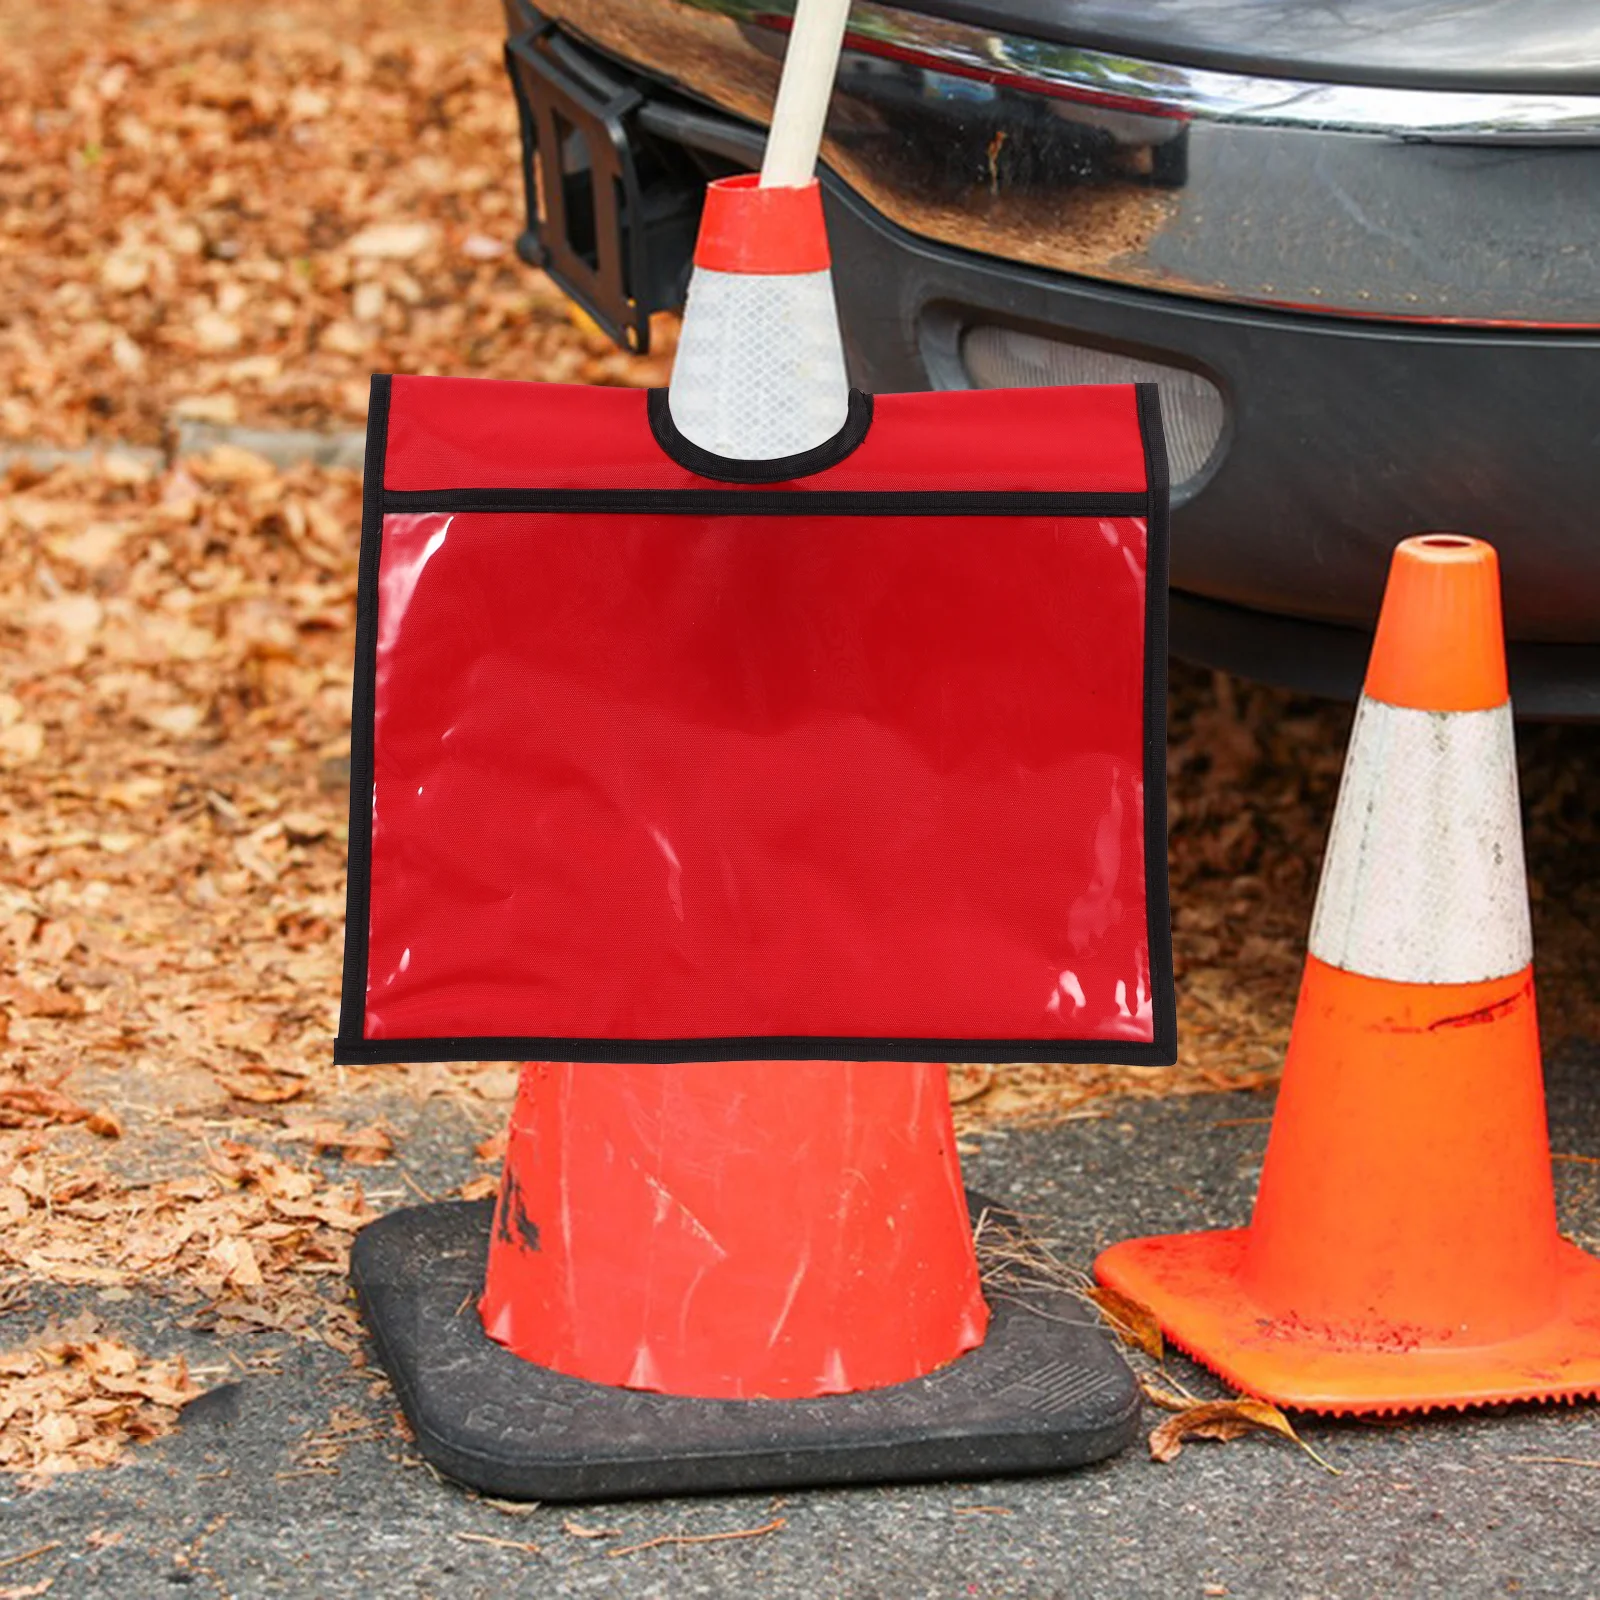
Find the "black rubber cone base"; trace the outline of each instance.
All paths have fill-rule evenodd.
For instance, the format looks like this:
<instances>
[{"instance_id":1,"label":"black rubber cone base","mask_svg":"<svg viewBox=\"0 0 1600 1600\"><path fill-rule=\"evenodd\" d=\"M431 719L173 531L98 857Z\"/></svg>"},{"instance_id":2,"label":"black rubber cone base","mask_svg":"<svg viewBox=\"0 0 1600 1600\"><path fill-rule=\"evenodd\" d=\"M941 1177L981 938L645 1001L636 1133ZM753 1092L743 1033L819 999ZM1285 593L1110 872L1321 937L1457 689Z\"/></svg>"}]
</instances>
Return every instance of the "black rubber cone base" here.
<instances>
[{"instance_id":1,"label":"black rubber cone base","mask_svg":"<svg viewBox=\"0 0 1600 1600\"><path fill-rule=\"evenodd\" d=\"M351 1274L363 1314L422 1453L441 1472L492 1497L559 1501L1048 1472L1096 1462L1128 1445L1138 1429L1140 1397L1133 1375L1083 1302L1061 1289L1031 1283L991 1295L992 1320L983 1346L923 1379L872 1391L800 1400L711 1400L641 1392L578 1380L524 1361L486 1338L476 1307L484 1280L492 1201L424 1205L389 1214L361 1231L352 1248ZM969 1195L976 1215L985 1203Z\"/></svg>"}]
</instances>

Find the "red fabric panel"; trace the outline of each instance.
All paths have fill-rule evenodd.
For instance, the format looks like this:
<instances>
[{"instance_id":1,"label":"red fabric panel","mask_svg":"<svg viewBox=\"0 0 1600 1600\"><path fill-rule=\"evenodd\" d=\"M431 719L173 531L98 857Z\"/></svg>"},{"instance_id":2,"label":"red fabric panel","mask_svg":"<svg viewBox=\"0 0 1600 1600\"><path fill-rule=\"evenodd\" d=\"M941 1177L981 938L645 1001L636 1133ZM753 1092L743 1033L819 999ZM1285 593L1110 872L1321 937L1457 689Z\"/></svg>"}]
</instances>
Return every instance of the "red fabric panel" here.
<instances>
[{"instance_id":1,"label":"red fabric panel","mask_svg":"<svg viewBox=\"0 0 1600 1600\"><path fill-rule=\"evenodd\" d=\"M794 482L795 488L849 490L1142 492L1147 484L1133 386L981 390L878 396L866 440L838 465ZM549 386L476 379L395 377L392 386L385 487L398 491L468 488L684 489L714 486L662 453L649 430L644 391L581 386Z\"/></svg>"},{"instance_id":2,"label":"red fabric panel","mask_svg":"<svg viewBox=\"0 0 1600 1600\"><path fill-rule=\"evenodd\" d=\"M367 1038L479 1035L679 1038L795 1035L1151 1040L1142 771L1145 527L1141 518L658 516L444 513L386 517L380 568ZM643 426L642 396L573 390L584 405L603 396ZM461 426L462 449L489 426L481 416ZM937 486L960 475L952 453Z\"/></svg>"}]
</instances>

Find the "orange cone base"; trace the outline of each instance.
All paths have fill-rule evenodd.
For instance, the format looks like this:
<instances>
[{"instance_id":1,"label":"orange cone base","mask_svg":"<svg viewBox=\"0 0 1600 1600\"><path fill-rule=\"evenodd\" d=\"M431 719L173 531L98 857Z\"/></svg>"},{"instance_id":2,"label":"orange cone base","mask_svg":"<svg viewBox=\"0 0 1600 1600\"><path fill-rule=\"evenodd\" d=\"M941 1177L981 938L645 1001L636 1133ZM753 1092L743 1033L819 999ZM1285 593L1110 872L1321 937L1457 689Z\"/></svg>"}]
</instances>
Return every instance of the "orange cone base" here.
<instances>
[{"instance_id":1,"label":"orange cone base","mask_svg":"<svg viewBox=\"0 0 1600 1600\"><path fill-rule=\"evenodd\" d=\"M1284 1406L1330 1414L1396 1413L1472 1406L1519 1400L1574 1400L1600 1397L1600 1261L1562 1241L1557 1250L1558 1314L1538 1329L1498 1343L1452 1348L1439 1344L1380 1347L1331 1339L1266 1314L1242 1291L1240 1273L1248 1229L1141 1238L1115 1245L1100 1256L1094 1269L1100 1282L1150 1309L1169 1340L1239 1390Z\"/></svg>"}]
</instances>

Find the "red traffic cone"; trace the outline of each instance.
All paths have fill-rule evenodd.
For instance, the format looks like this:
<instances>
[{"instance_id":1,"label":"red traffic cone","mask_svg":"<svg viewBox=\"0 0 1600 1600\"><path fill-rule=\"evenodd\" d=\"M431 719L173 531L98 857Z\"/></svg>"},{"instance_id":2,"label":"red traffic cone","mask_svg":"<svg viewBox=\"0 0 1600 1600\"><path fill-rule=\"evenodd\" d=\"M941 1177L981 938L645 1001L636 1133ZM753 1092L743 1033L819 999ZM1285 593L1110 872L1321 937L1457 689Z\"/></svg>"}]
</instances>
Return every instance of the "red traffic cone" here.
<instances>
[{"instance_id":1,"label":"red traffic cone","mask_svg":"<svg viewBox=\"0 0 1600 1600\"><path fill-rule=\"evenodd\" d=\"M1059 1284L1016 1282L989 1308L979 1288L970 1217L984 1208L961 1191L943 1066L893 1063L761 1062L642 1065L540 1065L524 1068L497 1205L440 1203L388 1214L357 1236L350 1268L363 1313L425 1457L442 1471L493 1496L555 1500L1059 1470L1101 1459L1131 1441L1141 1405L1130 1371L1080 1301Z\"/></svg>"},{"instance_id":2,"label":"red traffic cone","mask_svg":"<svg viewBox=\"0 0 1600 1600\"><path fill-rule=\"evenodd\" d=\"M529 1065L522 1073L490 1248L482 1315L489 1336L531 1362L595 1382L695 1396L788 1398L868 1389L920 1377L981 1343L987 1323L954 1141L943 1067L899 1063L753 1062L650 1065Z\"/></svg>"},{"instance_id":3,"label":"red traffic cone","mask_svg":"<svg viewBox=\"0 0 1600 1600\"><path fill-rule=\"evenodd\" d=\"M1085 1311L1060 1287L1036 1286L989 1309L983 1298L942 1066L899 1062L752 1062L532 1065L524 1068L497 1207L435 1205L389 1215L365 1230L352 1251L352 1279L424 1455L439 1468L490 1494L551 1499L1047 1470L1102 1458L1129 1441L1140 1405L1130 1372ZM671 425L705 458L691 469L714 479L719 459L780 464L834 437L851 415L816 181L810 176L847 0L811 0L800 7L789 61L813 64L797 123L780 104L772 135L781 179L731 179L711 186L669 404Z\"/></svg>"},{"instance_id":4,"label":"red traffic cone","mask_svg":"<svg viewBox=\"0 0 1600 1600\"><path fill-rule=\"evenodd\" d=\"M351 1274L364 1315L424 1456L441 1471L493 1496L557 1500L1056 1470L1100 1459L1127 1444L1138 1425L1140 1398L1128 1368L1080 1302L1059 1284L1015 1284L989 1308L980 1290L969 1213L983 1209L961 1191L943 1066L896 1063L757 1062L751 1063L529 1065L523 1072L498 1203L437 1203L392 1213L363 1229L352 1249Z\"/></svg>"},{"instance_id":5,"label":"red traffic cone","mask_svg":"<svg viewBox=\"0 0 1600 1600\"><path fill-rule=\"evenodd\" d=\"M705 1397L798 1397L869 1389L919 1378L982 1342L986 1320L941 1067L901 1063L739 1063L527 1066L514 1114L481 1311L490 1337L540 1365L594 1382ZM794 456L831 438L846 422L849 400L815 160L848 0L814 0L798 14L764 171L709 184L669 396L672 422L692 444L721 458L766 459Z\"/></svg>"},{"instance_id":6,"label":"red traffic cone","mask_svg":"<svg viewBox=\"0 0 1600 1600\"><path fill-rule=\"evenodd\" d=\"M1513 741L1494 550L1477 540L1430 534L1397 547L1330 838L1296 1018L1253 1220L1248 1229L1132 1240L1112 1247L1096 1263L1102 1282L1151 1308L1170 1338L1239 1388L1287 1405L1328 1412L1367 1412L1600 1395L1600 1264L1557 1236L1545 1123Z\"/></svg>"}]
</instances>

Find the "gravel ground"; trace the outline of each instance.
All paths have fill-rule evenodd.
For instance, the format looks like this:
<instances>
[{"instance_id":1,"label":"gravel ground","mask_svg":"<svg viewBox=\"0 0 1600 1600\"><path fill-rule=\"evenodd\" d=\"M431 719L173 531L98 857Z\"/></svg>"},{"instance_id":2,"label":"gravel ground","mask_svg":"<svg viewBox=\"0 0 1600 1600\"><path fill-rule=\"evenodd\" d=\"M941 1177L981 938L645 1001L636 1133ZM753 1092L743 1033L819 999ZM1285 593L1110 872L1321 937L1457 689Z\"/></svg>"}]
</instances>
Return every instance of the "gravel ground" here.
<instances>
[{"instance_id":1,"label":"gravel ground","mask_svg":"<svg viewBox=\"0 0 1600 1600\"><path fill-rule=\"evenodd\" d=\"M800 1594L1318 1597L1507 1595L1584 1597L1600 1593L1600 1407L1518 1408L1379 1426L1308 1420L1301 1432L1339 1475L1283 1440L1195 1443L1164 1467L1136 1449L1103 1466L1060 1478L661 1502L512 1511L437 1481L399 1436L388 1387L320 1343L291 1341L267 1370L246 1370L190 1412L182 1429L113 1471L76 1474L6 1502L0 1561L53 1547L0 1571L0 1594L68 1596L154 1595L189 1586L202 1595L366 1596L382 1585L395 1596ZM1087 1261L1097 1246L1125 1232L1237 1223L1248 1214L1271 1104L1266 1093L1113 1103L1101 1117L1047 1129L991 1128L966 1163L972 1183L1038 1217L1068 1260ZM1600 1052L1567 1048L1548 1067L1553 1142L1556 1165L1564 1229L1592 1249L1600 1243ZM34 1298L23 1319L38 1326L88 1308L145 1349L182 1350L200 1367L228 1357L223 1344L188 1326L185 1305L142 1293L101 1303L93 1290L55 1288ZM409 1179L438 1193L469 1175L476 1128L449 1102L426 1108L397 1098L384 1112L401 1131ZM740 1541L625 1550L664 1534L699 1534L758 1527L781 1515L781 1530ZM1176 1359L1172 1369L1200 1392L1216 1392L1206 1375Z\"/></svg>"}]
</instances>

